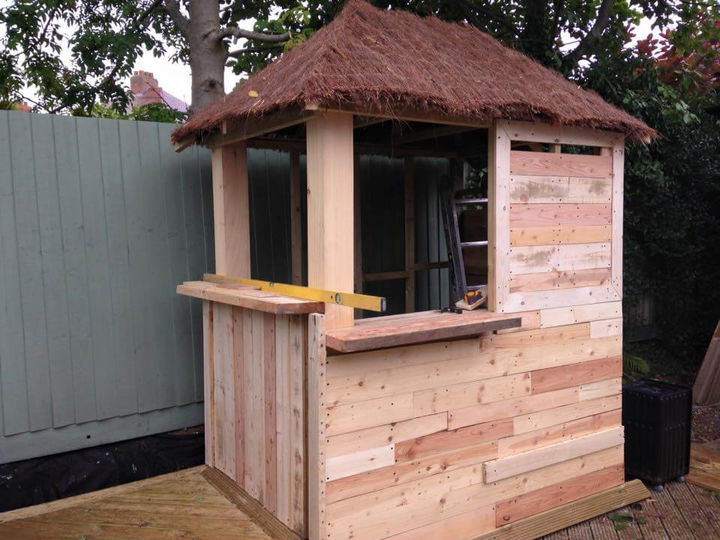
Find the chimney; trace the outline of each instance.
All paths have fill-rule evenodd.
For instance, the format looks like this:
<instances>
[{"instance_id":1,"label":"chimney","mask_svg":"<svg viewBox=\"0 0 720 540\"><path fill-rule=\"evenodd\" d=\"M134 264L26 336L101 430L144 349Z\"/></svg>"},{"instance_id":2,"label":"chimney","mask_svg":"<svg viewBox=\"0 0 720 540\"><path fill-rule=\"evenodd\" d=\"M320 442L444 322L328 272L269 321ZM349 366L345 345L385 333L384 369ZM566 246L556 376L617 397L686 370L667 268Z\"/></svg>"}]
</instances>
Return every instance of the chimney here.
<instances>
[{"instance_id":1,"label":"chimney","mask_svg":"<svg viewBox=\"0 0 720 540\"><path fill-rule=\"evenodd\" d=\"M130 81L130 88L133 94L138 95L144 92L149 88L158 88L158 81L154 78L153 73L142 71L134 71Z\"/></svg>"}]
</instances>

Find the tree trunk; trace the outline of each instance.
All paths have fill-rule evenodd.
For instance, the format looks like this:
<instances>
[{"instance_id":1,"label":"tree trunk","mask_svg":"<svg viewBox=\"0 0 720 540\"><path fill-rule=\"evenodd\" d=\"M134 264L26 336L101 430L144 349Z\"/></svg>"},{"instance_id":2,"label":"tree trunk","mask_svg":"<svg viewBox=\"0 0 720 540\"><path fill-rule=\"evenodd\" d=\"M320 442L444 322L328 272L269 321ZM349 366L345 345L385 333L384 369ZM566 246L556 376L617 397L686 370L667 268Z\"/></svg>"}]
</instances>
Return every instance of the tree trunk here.
<instances>
[{"instance_id":1,"label":"tree trunk","mask_svg":"<svg viewBox=\"0 0 720 540\"><path fill-rule=\"evenodd\" d=\"M219 8L219 0L192 0L189 4L190 19L193 23L189 24L188 33L190 64L192 75L192 103L190 112L194 114L224 97L224 70L227 57L227 50L222 40L219 36L220 27Z\"/></svg>"}]
</instances>

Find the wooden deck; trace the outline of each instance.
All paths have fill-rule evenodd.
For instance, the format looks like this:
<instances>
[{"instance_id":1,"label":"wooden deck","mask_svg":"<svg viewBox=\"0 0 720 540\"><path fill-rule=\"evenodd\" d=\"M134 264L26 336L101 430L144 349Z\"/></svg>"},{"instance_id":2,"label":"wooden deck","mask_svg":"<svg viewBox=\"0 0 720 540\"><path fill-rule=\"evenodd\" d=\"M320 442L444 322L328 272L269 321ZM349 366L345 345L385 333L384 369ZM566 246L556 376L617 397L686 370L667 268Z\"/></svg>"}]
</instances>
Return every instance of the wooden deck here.
<instances>
[{"instance_id":1,"label":"wooden deck","mask_svg":"<svg viewBox=\"0 0 720 540\"><path fill-rule=\"evenodd\" d=\"M0 540L84 539L88 540L111 539L229 539L270 540L270 536L246 514L223 496L202 474L203 466L193 469L15 511L0 515ZM653 493L653 498L642 503L640 509L622 509L609 516L631 516L633 520L619 523L606 516L602 516L545 537L551 539L615 540L632 539L678 539L697 540L720 539L720 496L695 485L672 483L661 493Z\"/></svg>"}]
</instances>

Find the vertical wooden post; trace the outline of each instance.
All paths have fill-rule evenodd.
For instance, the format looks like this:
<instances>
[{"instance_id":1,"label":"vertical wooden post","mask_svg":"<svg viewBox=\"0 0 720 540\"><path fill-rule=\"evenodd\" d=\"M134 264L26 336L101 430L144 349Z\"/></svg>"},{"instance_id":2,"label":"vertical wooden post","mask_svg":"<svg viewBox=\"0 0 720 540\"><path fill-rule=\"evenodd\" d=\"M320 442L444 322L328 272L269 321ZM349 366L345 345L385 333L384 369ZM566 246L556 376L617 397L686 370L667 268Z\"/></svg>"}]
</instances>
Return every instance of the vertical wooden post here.
<instances>
[{"instance_id":1,"label":"vertical wooden post","mask_svg":"<svg viewBox=\"0 0 720 540\"><path fill-rule=\"evenodd\" d=\"M508 262L510 241L509 194L510 168L510 139L502 122L496 122L494 126L488 130L488 149L489 153L488 170L488 275L488 307L490 311L502 312L504 308L503 302L509 293L509 274Z\"/></svg>"},{"instance_id":2,"label":"vertical wooden post","mask_svg":"<svg viewBox=\"0 0 720 540\"><path fill-rule=\"evenodd\" d=\"M308 244L308 286L350 292L354 289L354 211L353 196L354 192L353 123L353 115L341 113L325 113L307 121ZM329 304L326 305L325 320L328 329L350 326L354 324L353 308Z\"/></svg>"},{"instance_id":3,"label":"vertical wooden post","mask_svg":"<svg viewBox=\"0 0 720 540\"><path fill-rule=\"evenodd\" d=\"M290 179L291 191L291 244L292 284L302 285L302 266L303 262L302 237L302 221L300 167L300 152L291 150L290 155L291 175Z\"/></svg>"},{"instance_id":4,"label":"vertical wooden post","mask_svg":"<svg viewBox=\"0 0 720 540\"><path fill-rule=\"evenodd\" d=\"M406 157L404 164L404 204L405 226L405 261L404 266L407 273L407 277L405 281L405 313L415 312L415 285L416 277L414 268L415 263L415 178L414 159L411 157Z\"/></svg>"},{"instance_id":5,"label":"vertical wooden post","mask_svg":"<svg viewBox=\"0 0 720 540\"><path fill-rule=\"evenodd\" d=\"M246 144L241 142L216 148L212 152L212 164L216 273L242 277L251 277L248 173Z\"/></svg>"},{"instance_id":6,"label":"vertical wooden post","mask_svg":"<svg viewBox=\"0 0 720 540\"><path fill-rule=\"evenodd\" d=\"M308 324L308 363L307 406L308 414L307 431L308 453L308 533L310 540L323 540L327 538L327 522L325 514L326 484L326 455L325 451L326 441L325 428L327 420L327 409L324 396L326 384L326 361L325 316L318 314L310 314Z\"/></svg>"}]
</instances>

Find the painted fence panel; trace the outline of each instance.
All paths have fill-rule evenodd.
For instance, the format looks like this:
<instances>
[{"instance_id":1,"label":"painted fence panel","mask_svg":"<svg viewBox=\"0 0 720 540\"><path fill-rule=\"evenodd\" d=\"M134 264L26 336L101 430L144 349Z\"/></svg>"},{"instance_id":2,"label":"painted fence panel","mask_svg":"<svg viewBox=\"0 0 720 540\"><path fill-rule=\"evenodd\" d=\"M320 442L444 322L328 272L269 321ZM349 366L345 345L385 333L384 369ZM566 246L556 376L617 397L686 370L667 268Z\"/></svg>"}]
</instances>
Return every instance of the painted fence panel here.
<instances>
[{"instance_id":1,"label":"painted fence panel","mask_svg":"<svg viewBox=\"0 0 720 540\"><path fill-rule=\"evenodd\" d=\"M194 147L176 155L169 143L172 124L67 117L0 111L0 463L86 447L198 424L203 422L202 322L201 303L175 294L175 285L214 270L212 198L209 151ZM290 163L287 153L253 149L249 151L253 278L291 282ZM360 159L358 174L363 195L362 221L368 226L363 241L365 271L386 272L401 268L404 236L402 213L402 160L365 156ZM418 263L435 262L446 258L437 202L437 181L447 170L447 161L427 159L418 166L416 236ZM436 308L447 303L447 269L418 272L417 310ZM376 282L367 290L397 298L396 309L403 310L403 281ZM301 177L305 182L305 158L301 158Z\"/></svg>"},{"instance_id":2,"label":"painted fence panel","mask_svg":"<svg viewBox=\"0 0 720 540\"><path fill-rule=\"evenodd\" d=\"M173 125L100 119L65 117L2 111L0 119L0 463L110 442L202 423L202 336L200 304L175 295L175 286L184 280L195 279L213 268L211 183L208 151L194 148L177 155L168 142Z\"/></svg>"}]
</instances>

